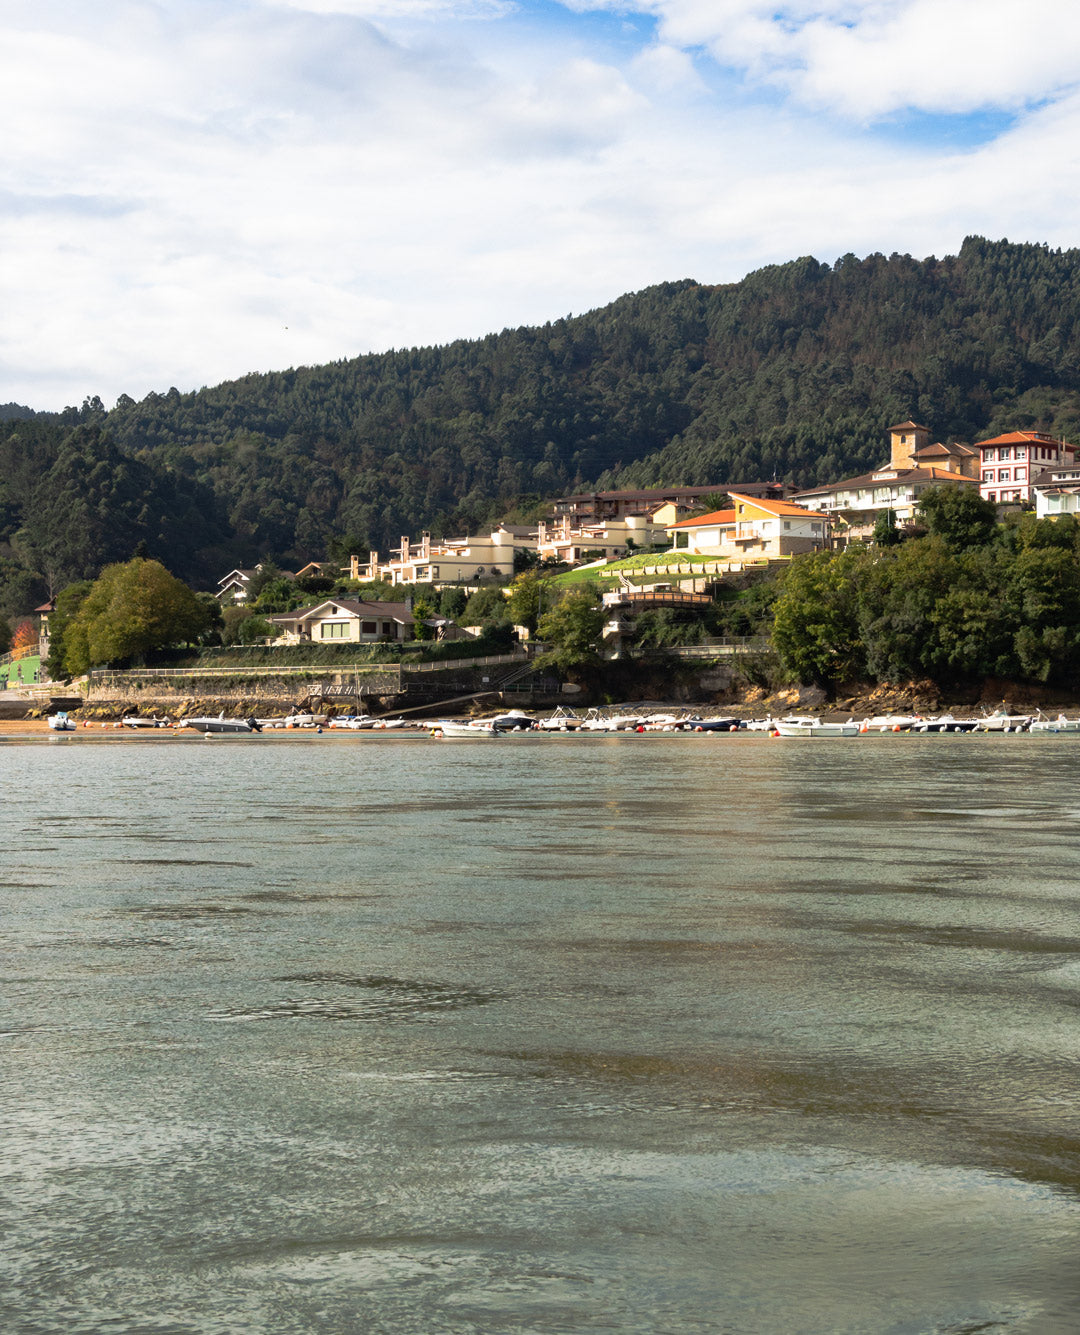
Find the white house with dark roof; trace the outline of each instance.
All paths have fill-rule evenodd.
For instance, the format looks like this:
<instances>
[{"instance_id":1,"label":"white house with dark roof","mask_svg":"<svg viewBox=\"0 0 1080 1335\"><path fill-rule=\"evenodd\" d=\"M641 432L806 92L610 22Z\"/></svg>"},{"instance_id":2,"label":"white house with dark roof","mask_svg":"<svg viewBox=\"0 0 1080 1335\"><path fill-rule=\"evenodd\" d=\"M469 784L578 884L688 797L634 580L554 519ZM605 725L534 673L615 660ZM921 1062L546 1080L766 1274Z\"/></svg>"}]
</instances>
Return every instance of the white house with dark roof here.
<instances>
[{"instance_id":1,"label":"white house with dark roof","mask_svg":"<svg viewBox=\"0 0 1080 1335\"><path fill-rule=\"evenodd\" d=\"M330 599L316 605L269 617L270 624L283 628L282 642L287 645L306 643L369 643L407 640L412 638L414 621L411 602L371 602L349 599Z\"/></svg>"},{"instance_id":2,"label":"white house with dark roof","mask_svg":"<svg viewBox=\"0 0 1080 1335\"><path fill-rule=\"evenodd\" d=\"M1068 462L1054 465L1036 474L1032 482L1036 517L1040 519L1069 514L1080 517L1080 462Z\"/></svg>"},{"instance_id":3,"label":"white house with dark roof","mask_svg":"<svg viewBox=\"0 0 1080 1335\"><path fill-rule=\"evenodd\" d=\"M802 505L811 506L846 523L848 538L869 538L879 513L890 509L900 523L913 519L918 500L925 491L934 486L978 487L979 480L975 466L975 454L971 447L955 445L931 445L929 429L913 422L905 422L889 429L891 449L889 462L876 471L798 492L791 500ZM946 460L951 466L929 462L934 459Z\"/></svg>"}]
</instances>

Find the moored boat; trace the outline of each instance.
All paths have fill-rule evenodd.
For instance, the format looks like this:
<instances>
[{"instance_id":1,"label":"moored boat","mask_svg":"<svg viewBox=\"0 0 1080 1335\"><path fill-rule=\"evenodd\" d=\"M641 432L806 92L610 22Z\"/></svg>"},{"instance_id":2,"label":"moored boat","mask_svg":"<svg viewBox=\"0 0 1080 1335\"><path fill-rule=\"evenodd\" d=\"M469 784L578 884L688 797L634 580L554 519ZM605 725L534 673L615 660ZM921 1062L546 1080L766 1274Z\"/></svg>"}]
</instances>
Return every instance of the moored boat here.
<instances>
[{"instance_id":1,"label":"moored boat","mask_svg":"<svg viewBox=\"0 0 1080 1335\"><path fill-rule=\"evenodd\" d=\"M976 730L986 732L1010 732L1027 730L1033 720L1034 716L1030 714L1010 714L1004 709L999 709L990 714L976 721Z\"/></svg>"},{"instance_id":2,"label":"moored boat","mask_svg":"<svg viewBox=\"0 0 1080 1335\"><path fill-rule=\"evenodd\" d=\"M501 735L501 731L489 722L482 721L466 722L458 720L439 720L431 725L431 735L436 738L449 737L457 738L464 737L496 737Z\"/></svg>"},{"instance_id":3,"label":"moored boat","mask_svg":"<svg viewBox=\"0 0 1080 1335\"><path fill-rule=\"evenodd\" d=\"M912 714L886 714L863 719L861 726L863 732L875 731L884 732L910 731L915 729L924 721L921 716Z\"/></svg>"},{"instance_id":4,"label":"moored boat","mask_svg":"<svg viewBox=\"0 0 1080 1335\"><path fill-rule=\"evenodd\" d=\"M819 718L802 717L797 719L788 719L776 720L774 732L783 737L807 736L812 737L855 737L859 735L861 725L853 720L842 722L832 722L824 721Z\"/></svg>"},{"instance_id":5,"label":"moored boat","mask_svg":"<svg viewBox=\"0 0 1080 1335\"><path fill-rule=\"evenodd\" d=\"M227 718L222 714L215 718L209 717L195 717L182 719L182 726L192 728L204 734L243 734L258 733L262 731L262 726L256 718L239 719Z\"/></svg>"},{"instance_id":6,"label":"moored boat","mask_svg":"<svg viewBox=\"0 0 1080 1335\"><path fill-rule=\"evenodd\" d=\"M955 718L950 712L943 715L921 720L913 730L922 733L936 733L953 732L962 733L971 732L976 729L978 721L974 718L962 719Z\"/></svg>"},{"instance_id":7,"label":"moored boat","mask_svg":"<svg viewBox=\"0 0 1080 1335\"><path fill-rule=\"evenodd\" d=\"M1054 719L1044 717L1033 720L1030 724L1029 731L1034 732L1061 733L1066 732L1080 732L1080 718L1070 719L1062 713Z\"/></svg>"},{"instance_id":8,"label":"moored boat","mask_svg":"<svg viewBox=\"0 0 1080 1335\"><path fill-rule=\"evenodd\" d=\"M124 716L121 720L121 726L132 729L155 729L168 728L172 726L172 720L167 717L152 717L148 718L139 716Z\"/></svg>"},{"instance_id":9,"label":"moored boat","mask_svg":"<svg viewBox=\"0 0 1080 1335\"><path fill-rule=\"evenodd\" d=\"M557 731L562 732L575 731L583 727L583 721L573 710L563 706L558 706L552 715L545 719L537 719L534 726L540 731Z\"/></svg>"},{"instance_id":10,"label":"moored boat","mask_svg":"<svg viewBox=\"0 0 1080 1335\"><path fill-rule=\"evenodd\" d=\"M501 732L522 731L528 731L534 727L535 719L530 715L518 709L512 709L477 722L489 724Z\"/></svg>"},{"instance_id":11,"label":"moored boat","mask_svg":"<svg viewBox=\"0 0 1080 1335\"><path fill-rule=\"evenodd\" d=\"M75 731L77 727L75 721L70 718L66 711L58 711L48 717L48 727L54 731Z\"/></svg>"}]
</instances>

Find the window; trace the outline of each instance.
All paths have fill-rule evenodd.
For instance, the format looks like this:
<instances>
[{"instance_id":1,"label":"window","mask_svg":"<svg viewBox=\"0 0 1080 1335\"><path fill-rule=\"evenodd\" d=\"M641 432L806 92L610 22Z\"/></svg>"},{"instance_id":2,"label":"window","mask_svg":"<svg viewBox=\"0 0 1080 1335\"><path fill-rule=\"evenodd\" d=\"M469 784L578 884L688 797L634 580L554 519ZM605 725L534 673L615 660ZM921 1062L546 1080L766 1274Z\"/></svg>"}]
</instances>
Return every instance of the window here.
<instances>
[{"instance_id":1,"label":"window","mask_svg":"<svg viewBox=\"0 0 1080 1335\"><path fill-rule=\"evenodd\" d=\"M984 469L982 473L982 479L983 483L992 482L994 479L994 475L993 470Z\"/></svg>"},{"instance_id":2,"label":"window","mask_svg":"<svg viewBox=\"0 0 1080 1335\"><path fill-rule=\"evenodd\" d=\"M389 636L393 634L394 626L394 622L383 622L381 625L381 633L385 636Z\"/></svg>"},{"instance_id":3,"label":"window","mask_svg":"<svg viewBox=\"0 0 1080 1335\"><path fill-rule=\"evenodd\" d=\"M675 534L675 548L689 548L689 533L684 531Z\"/></svg>"},{"instance_id":4,"label":"window","mask_svg":"<svg viewBox=\"0 0 1080 1335\"><path fill-rule=\"evenodd\" d=\"M992 492L987 494L987 499L991 502L996 502L997 498L996 493Z\"/></svg>"},{"instance_id":5,"label":"window","mask_svg":"<svg viewBox=\"0 0 1080 1335\"><path fill-rule=\"evenodd\" d=\"M1026 477L1026 468L1016 468L1014 471L1014 480L1018 482L1024 481Z\"/></svg>"},{"instance_id":6,"label":"window","mask_svg":"<svg viewBox=\"0 0 1080 1335\"><path fill-rule=\"evenodd\" d=\"M790 521L784 519L783 523L783 527L785 531L789 531L791 527Z\"/></svg>"},{"instance_id":7,"label":"window","mask_svg":"<svg viewBox=\"0 0 1080 1335\"><path fill-rule=\"evenodd\" d=\"M363 621L361 624L361 633L371 635L377 634L377 623L374 621Z\"/></svg>"},{"instance_id":8,"label":"window","mask_svg":"<svg viewBox=\"0 0 1080 1335\"><path fill-rule=\"evenodd\" d=\"M347 638L348 625L344 622L323 622L320 628L320 637L329 639L332 638Z\"/></svg>"},{"instance_id":9,"label":"window","mask_svg":"<svg viewBox=\"0 0 1080 1335\"><path fill-rule=\"evenodd\" d=\"M1000 470L998 478L999 482L1007 482L1011 480L1010 470L1004 469Z\"/></svg>"}]
</instances>

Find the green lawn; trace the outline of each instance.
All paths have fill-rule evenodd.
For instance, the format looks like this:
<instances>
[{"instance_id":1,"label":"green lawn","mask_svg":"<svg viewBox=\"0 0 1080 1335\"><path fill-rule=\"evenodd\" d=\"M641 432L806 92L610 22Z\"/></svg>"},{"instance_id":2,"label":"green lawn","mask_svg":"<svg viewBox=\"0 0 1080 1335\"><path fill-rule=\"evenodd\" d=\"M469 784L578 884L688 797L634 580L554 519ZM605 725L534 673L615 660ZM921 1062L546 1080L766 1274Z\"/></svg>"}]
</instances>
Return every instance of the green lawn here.
<instances>
[{"instance_id":1,"label":"green lawn","mask_svg":"<svg viewBox=\"0 0 1080 1335\"><path fill-rule=\"evenodd\" d=\"M16 688L23 684L31 684L37 680L40 670L40 658L36 654L13 662L0 665L0 687L6 687L9 683L12 687Z\"/></svg>"},{"instance_id":2,"label":"green lawn","mask_svg":"<svg viewBox=\"0 0 1080 1335\"><path fill-rule=\"evenodd\" d=\"M640 554L588 568L577 568L555 577L555 582L560 585L590 582L608 583L617 579L620 572L629 575L646 570L657 570L656 579L664 579L663 569L669 566L693 566L716 565L717 558L668 551L659 553ZM653 576L646 576L646 581Z\"/></svg>"}]
</instances>

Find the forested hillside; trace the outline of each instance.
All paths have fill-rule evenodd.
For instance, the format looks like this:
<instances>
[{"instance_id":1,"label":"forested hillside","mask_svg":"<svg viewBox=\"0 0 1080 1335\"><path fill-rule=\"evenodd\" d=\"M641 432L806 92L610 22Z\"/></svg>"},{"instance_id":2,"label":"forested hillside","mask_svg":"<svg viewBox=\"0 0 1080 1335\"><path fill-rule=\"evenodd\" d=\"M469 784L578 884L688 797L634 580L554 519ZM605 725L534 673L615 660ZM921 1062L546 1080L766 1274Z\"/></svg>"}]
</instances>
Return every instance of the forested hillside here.
<instances>
[{"instance_id":1,"label":"forested hillside","mask_svg":"<svg viewBox=\"0 0 1080 1335\"><path fill-rule=\"evenodd\" d=\"M17 570L60 582L144 543L149 553L189 580L270 554L286 567L322 555L330 538L384 548L406 531L459 531L487 522L524 501L591 485L714 484L776 476L804 486L866 469L883 457L886 426L911 416L928 424L937 437L969 440L1013 427L1032 427L1080 438L1080 252L969 238L955 257L917 261L907 256L845 257L832 266L808 258L758 271L737 284L668 283L628 296L589 314L445 346L390 352L317 367L250 376L194 393L151 394L139 404L124 396L110 412L97 399L54 417L6 421L0 430L0 581Z\"/></svg>"}]
</instances>

